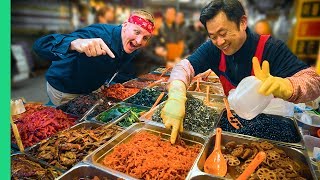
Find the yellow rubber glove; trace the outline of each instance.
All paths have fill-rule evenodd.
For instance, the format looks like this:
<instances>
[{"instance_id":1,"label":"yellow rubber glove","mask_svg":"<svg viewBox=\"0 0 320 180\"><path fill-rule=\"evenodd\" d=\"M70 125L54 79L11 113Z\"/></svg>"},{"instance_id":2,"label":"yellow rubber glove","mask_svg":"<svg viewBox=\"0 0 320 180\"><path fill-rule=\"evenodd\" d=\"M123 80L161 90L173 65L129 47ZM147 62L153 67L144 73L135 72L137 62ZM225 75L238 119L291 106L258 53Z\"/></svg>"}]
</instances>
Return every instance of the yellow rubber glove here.
<instances>
[{"instance_id":1,"label":"yellow rubber glove","mask_svg":"<svg viewBox=\"0 0 320 180\"><path fill-rule=\"evenodd\" d=\"M171 136L170 140L172 144L174 144L176 140L178 133L179 132L183 132L183 121L185 114L185 104L187 99L186 96L186 87L184 83L179 80L175 80L170 83L168 97L168 99L163 108L161 112L161 117L166 128L168 128L168 129L172 128Z\"/></svg>"},{"instance_id":2,"label":"yellow rubber glove","mask_svg":"<svg viewBox=\"0 0 320 180\"><path fill-rule=\"evenodd\" d=\"M293 92L293 87L291 83L288 79L284 78L276 77L271 75L270 72L269 66L269 62L265 60L262 64L262 68L260 68L260 64L257 57L253 57L252 61L254 73L257 78L263 82L260 88L259 89L259 93L260 93L267 96L271 94L272 94L276 97L281 98L285 100L289 99L292 96Z\"/></svg>"}]
</instances>

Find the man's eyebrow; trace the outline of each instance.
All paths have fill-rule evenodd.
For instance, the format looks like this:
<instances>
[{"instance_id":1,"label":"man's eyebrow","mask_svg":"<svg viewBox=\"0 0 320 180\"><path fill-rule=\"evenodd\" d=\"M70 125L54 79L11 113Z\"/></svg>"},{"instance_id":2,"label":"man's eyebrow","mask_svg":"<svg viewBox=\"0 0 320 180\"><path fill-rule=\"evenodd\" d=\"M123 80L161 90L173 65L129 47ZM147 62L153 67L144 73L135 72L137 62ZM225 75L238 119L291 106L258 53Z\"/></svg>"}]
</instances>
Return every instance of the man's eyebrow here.
<instances>
[{"instance_id":1,"label":"man's eyebrow","mask_svg":"<svg viewBox=\"0 0 320 180\"><path fill-rule=\"evenodd\" d=\"M218 34L223 31L227 31L226 30L225 28L222 28L218 30L216 34ZM208 32L209 35L215 35L215 33L212 33Z\"/></svg>"}]
</instances>

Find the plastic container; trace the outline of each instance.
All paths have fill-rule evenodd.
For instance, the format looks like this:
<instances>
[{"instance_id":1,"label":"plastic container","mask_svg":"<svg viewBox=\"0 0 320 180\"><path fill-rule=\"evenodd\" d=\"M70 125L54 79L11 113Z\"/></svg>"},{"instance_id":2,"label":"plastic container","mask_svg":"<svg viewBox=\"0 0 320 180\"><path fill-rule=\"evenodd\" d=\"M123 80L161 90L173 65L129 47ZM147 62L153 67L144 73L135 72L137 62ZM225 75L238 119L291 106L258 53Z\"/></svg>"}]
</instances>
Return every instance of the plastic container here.
<instances>
[{"instance_id":1,"label":"plastic container","mask_svg":"<svg viewBox=\"0 0 320 180\"><path fill-rule=\"evenodd\" d=\"M241 118L249 120L253 119L255 117L263 111L269 104L273 97L273 95L265 96L259 93L258 90L262 83L262 82L255 77L254 76L250 76L245 78L240 82L235 90L231 90L228 97L228 100L231 107Z\"/></svg>"}]
</instances>

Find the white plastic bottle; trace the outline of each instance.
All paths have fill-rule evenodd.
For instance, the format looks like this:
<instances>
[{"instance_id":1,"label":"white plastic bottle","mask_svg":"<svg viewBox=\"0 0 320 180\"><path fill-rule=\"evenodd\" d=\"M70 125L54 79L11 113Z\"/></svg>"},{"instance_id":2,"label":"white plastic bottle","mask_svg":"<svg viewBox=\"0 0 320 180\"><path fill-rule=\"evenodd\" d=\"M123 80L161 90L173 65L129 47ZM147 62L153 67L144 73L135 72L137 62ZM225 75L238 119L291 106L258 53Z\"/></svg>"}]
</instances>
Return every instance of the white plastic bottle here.
<instances>
[{"instance_id":1,"label":"white plastic bottle","mask_svg":"<svg viewBox=\"0 0 320 180\"><path fill-rule=\"evenodd\" d=\"M258 90L262 83L261 81L254 76L250 76L245 78L240 82L235 90L231 90L228 97L228 100L231 107L236 113L238 115L242 118L245 119L250 120L252 119L262 112L268 105L273 97L273 95L265 96L259 93Z\"/></svg>"}]
</instances>

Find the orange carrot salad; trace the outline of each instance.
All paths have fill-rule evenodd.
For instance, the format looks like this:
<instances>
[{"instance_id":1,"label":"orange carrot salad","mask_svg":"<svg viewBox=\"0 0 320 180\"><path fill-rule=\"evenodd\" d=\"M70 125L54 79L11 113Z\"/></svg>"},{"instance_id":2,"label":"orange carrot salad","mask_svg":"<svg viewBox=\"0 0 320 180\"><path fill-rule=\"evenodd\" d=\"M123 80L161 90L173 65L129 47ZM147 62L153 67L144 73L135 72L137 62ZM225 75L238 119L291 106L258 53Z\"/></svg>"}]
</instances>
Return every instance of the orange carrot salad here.
<instances>
[{"instance_id":1,"label":"orange carrot salad","mask_svg":"<svg viewBox=\"0 0 320 180\"><path fill-rule=\"evenodd\" d=\"M143 179L185 179L195 160L201 149L201 145L197 144L190 146L186 145L184 141L180 140L173 146L168 140L162 140L161 137L144 131L138 133L127 142L119 145L115 147L113 152L108 155L104 158L102 163L106 166L113 169L127 174L136 178Z\"/></svg>"}]
</instances>

